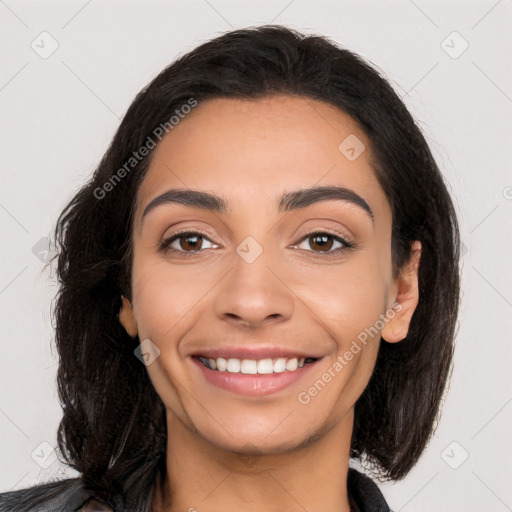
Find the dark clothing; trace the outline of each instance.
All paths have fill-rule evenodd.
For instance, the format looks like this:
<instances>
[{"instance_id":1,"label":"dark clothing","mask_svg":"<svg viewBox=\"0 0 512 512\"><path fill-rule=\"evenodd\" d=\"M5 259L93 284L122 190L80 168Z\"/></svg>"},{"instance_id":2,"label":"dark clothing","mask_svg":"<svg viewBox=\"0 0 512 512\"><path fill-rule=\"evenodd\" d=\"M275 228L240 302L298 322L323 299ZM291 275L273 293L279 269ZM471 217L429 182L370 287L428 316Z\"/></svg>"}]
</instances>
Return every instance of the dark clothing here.
<instances>
[{"instance_id":1,"label":"dark clothing","mask_svg":"<svg viewBox=\"0 0 512 512\"><path fill-rule=\"evenodd\" d=\"M79 478L71 478L66 480L38 485L31 488L0 494L0 512L139 512L117 509L92 491L84 488ZM349 468L347 484L350 504L353 512L391 512L381 492L375 483L367 476L352 468Z\"/></svg>"},{"instance_id":2,"label":"dark clothing","mask_svg":"<svg viewBox=\"0 0 512 512\"><path fill-rule=\"evenodd\" d=\"M350 504L352 512L392 512L385 500L380 490L374 482L367 476L350 467L349 470L347 484Z\"/></svg>"}]
</instances>

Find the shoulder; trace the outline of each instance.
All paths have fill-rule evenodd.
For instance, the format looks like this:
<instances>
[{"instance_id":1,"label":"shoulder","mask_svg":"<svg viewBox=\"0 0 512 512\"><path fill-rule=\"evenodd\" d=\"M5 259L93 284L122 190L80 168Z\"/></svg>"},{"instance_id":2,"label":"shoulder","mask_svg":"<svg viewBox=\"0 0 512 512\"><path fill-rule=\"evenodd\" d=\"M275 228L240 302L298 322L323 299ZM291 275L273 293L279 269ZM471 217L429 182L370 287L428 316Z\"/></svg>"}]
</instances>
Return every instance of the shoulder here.
<instances>
[{"instance_id":1,"label":"shoulder","mask_svg":"<svg viewBox=\"0 0 512 512\"><path fill-rule=\"evenodd\" d=\"M70 512L103 511L108 512L114 510L104 502L97 501L94 497L92 492L84 487L82 481L78 478L70 478L63 480L50 482L19 490L2 493L0 493L0 512Z\"/></svg>"},{"instance_id":2,"label":"shoulder","mask_svg":"<svg viewBox=\"0 0 512 512\"><path fill-rule=\"evenodd\" d=\"M348 478L347 484L349 496L361 512L391 512L391 511L382 493L376 484L371 478L351 467L349 467Z\"/></svg>"}]
</instances>

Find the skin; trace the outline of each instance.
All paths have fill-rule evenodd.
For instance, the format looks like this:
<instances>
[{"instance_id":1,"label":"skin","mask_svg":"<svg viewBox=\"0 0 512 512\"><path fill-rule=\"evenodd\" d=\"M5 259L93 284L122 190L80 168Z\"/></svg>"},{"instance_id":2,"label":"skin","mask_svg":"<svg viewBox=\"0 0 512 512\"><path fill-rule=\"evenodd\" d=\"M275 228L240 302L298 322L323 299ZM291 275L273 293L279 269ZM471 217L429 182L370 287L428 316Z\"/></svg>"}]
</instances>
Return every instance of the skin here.
<instances>
[{"instance_id":1,"label":"skin","mask_svg":"<svg viewBox=\"0 0 512 512\"><path fill-rule=\"evenodd\" d=\"M325 103L299 97L277 95L258 100L214 99L199 105L166 136L156 148L149 170L139 189L133 227L132 302L124 298L119 319L130 335L151 340L161 353L146 369L167 410L167 478L155 486L153 510L215 512L228 510L261 511L350 511L346 485L355 403L365 388L375 365L380 336L373 336L310 402L302 405L296 397L329 370L364 330L372 325L397 302L397 311L379 333L389 343L404 339L418 301L417 275L421 244L413 243L410 262L394 280L391 256L391 209L371 167L371 143L351 116ZM266 343L270 340L284 346L323 356L305 376L281 391L262 397L246 397L211 385L200 375L189 354L204 347ZM330 200L286 213L276 211L276 198L281 192L321 185L347 187L365 199L374 214L374 222L362 208L346 201ZM218 194L230 202L226 215L175 204L162 205L149 212L142 223L142 212L153 198L172 188L191 188ZM184 228L209 233L192 247L182 237L171 245L178 251L199 250L190 258L158 251L161 240ZM356 247L331 257L327 255L341 245L331 238L328 248L319 247L310 231L339 235L352 241ZM240 257L235 249L247 236L251 235L264 251L252 264ZM351 133L364 142L366 149L352 162L337 147Z\"/></svg>"}]
</instances>

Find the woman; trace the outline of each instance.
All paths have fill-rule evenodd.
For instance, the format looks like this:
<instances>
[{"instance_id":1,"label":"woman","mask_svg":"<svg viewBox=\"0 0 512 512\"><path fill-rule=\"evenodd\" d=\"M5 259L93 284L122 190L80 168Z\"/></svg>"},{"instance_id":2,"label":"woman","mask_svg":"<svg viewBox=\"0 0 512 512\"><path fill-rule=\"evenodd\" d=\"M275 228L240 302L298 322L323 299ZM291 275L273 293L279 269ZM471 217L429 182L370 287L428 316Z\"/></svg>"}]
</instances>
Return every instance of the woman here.
<instances>
[{"instance_id":1,"label":"woman","mask_svg":"<svg viewBox=\"0 0 512 512\"><path fill-rule=\"evenodd\" d=\"M0 495L0 511L61 510L170 511L289 510L389 511L377 484L348 464L356 458L378 479L401 479L414 467L432 434L451 365L459 296L459 230L452 202L428 145L409 112L384 78L356 55L319 36L306 36L281 26L264 26L225 33L176 60L137 95L94 175L65 208L57 222L59 292L56 311L56 341L60 357L58 388L65 412L58 431L59 448L68 464L81 476Z\"/></svg>"}]
</instances>

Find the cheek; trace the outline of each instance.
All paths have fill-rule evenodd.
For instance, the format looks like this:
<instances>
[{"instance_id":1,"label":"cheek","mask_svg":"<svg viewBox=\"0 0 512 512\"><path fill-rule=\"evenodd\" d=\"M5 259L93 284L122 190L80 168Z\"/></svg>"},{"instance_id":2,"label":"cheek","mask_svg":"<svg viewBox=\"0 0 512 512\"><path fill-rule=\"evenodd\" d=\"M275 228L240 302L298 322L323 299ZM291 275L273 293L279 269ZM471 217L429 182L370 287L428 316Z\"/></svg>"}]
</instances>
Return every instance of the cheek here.
<instances>
[{"instance_id":1,"label":"cheek","mask_svg":"<svg viewBox=\"0 0 512 512\"><path fill-rule=\"evenodd\" d=\"M153 266L145 265L133 270L133 289L135 312L140 335L153 340L160 339L163 333L171 328L173 324L173 317L176 311L176 295L168 285L165 276L159 271L158 266ZM166 314L161 314L166 310Z\"/></svg>"},{"instance_id":2,"label":"cheek","mask_svg":"<svg viewBox=\"0 0 512 512\"><path fill-rule=\"evenodd\" d=\"M330 272L329 279L324 279L321 287L311 287L302 290L309 298L304 301L315 314L313 320L322 323L322 328L333 340L333 350L322 370L308 384L297 397L299 403L304 406L310 417L328 417L330 422L336 423L341 420L354 405L366 387L373 372L378 351L380 338L374 327L383 311L385 289L378 265L369 265L370 261L341 265L337 272Z\"/></svg>"},{"instance_id":3,"label":"cheek","mask_svg":"<svg viewBox=\"0 0 512 512\"><path fill-rule=\"evenodd\" d=\"M319 324L321 328L331 340L333 349L329 355L329 360L324 369L325 379L329 381L328 391L324 393L322 385L317 386L318 393L322 389L324 407L328 403L334 410L345 412L359 397L366 385L373 371L380 340L379 332L375 328L385 307L386 287L386 278L383 274L374 252L368 251L353 258L340 265L325 267L314 276L310 271L295 275L295 286L291 286L306 305L312 321Z\"/></svg>"},{"instance_id":4,"label":"cheek","mask_svg":"<svg viewBox=\"0 0 512 512\"><path fill-rule=\"evenodd\" d=\"M193 266L183 266L173 269L167 262L151 258L146 258L139 266L134 258L133 279L133 289L135 312L138 328L142 336L157 340L162 340L171 335L170 332L174 329L179 330L179 323L187 314L191 313L193 309L207 293L211 287L211 283L199 277Z\"/></svg>"},{"instance_id":5,"label":"cheek","mask_svg":"<svg viewBox=\"0 0 512 512\"><path fill-rule=\"evenodd\" d=\"M372 252L368 251L348 259L344 263L315 268L293 269L288 278L291 288L308 308L312 321L321 323L323 328L334 338L338 346L338 350L344 349L359 333L376 322L383 310L386 294L386 278L381 271L381 266Z\"/></svg>"},{"instance_id":6,"label":"cheek","mask_svg":"<svg viewBox=\"0 0 512 512\"><path fill-rule=\"evenodd\" d=\"M135 312L140 340L149 339L159 349L159 355L147 368L148 374L156 391L167 407L185 424L194 429L187 412L187 406L183 402L182 390L184 385L189 388L190 383L187 384L189 377L180 363L179 341L189 326L182 320L193 311L194 306L206 292L202 290L206 285L199 285L193 271L182 268L173 271L167 262L146 256L138 262L135 256L132 275Z\"/></svg>"}]
</instances>

